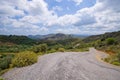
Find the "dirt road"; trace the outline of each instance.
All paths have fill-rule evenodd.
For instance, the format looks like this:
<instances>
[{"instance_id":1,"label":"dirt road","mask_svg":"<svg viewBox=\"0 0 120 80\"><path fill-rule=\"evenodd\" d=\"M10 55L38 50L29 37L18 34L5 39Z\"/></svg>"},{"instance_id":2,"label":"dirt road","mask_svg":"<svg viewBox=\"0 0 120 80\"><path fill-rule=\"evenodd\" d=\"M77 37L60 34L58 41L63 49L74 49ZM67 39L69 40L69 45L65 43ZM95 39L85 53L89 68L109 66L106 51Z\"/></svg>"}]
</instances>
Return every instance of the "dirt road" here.
<instances>
[{"instance_id":1,"label":"dirt road","mask_svg":"<svg viewBox=\"0 0 120 80\"><path fill-rule=\"evenodd\" d=\"M103 53L103 54L97 51L93 48L92 49L91 47L89 52L62 52L44 55L45 56L40 57L37 63L33 65L27 67L21 68L16 68L9 71L2 76L7 80L120 80L120 68L115 67L111 65L107 64L103 62L98 59L101 55L103 57L107 56Z\"/></svg>"}]
</instances>

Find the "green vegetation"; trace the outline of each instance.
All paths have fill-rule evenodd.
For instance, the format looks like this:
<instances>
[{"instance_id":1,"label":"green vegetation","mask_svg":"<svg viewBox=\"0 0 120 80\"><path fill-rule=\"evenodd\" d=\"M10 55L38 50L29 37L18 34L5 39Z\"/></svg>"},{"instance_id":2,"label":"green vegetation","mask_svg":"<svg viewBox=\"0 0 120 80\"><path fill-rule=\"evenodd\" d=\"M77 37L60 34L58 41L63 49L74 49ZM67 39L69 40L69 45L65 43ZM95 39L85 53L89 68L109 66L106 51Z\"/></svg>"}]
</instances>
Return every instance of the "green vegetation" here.
<instances>
[{"instance_id":1,"label":"green vegetation","mask_svg":"<svg viewBox=\"0 0 120 80\"><path fill-rule=\"evenodd\" d=\"M35 53L26 51L27 52L22 52L15 55L15 57L12 61L12 65L15 67L21 67L30 65L36 62L37 62L37 55Z\"/></svg>"},{"instance_id":2,"label":"green vegetation","mask_svg":"<svg viewBox=\"0 0 120 80\"><path fill-rule=\"evenodd\" d=\"M14 54L0 54L0 71L5 69L9 68L9 66L11 63L12 59L14 56Z\"/></svg>"},{"instance_id":3,"label":"green vegetation","mask_svg":"<svg viewBox=\"0 0 120 80\"><path fill-rule=\"evenodd\" d=\"M27 45L31 45L35 44L35 40L31 39L26 36L22 36L10 35L8 36L4 35L0 35L0 42L5 43L6 43L19 44L17 45L21 44L20 45L22 44Z\"/></svg>"},{"instance_id":4,"label":"green vegetation","mask_svg":"<svg viewBox=\"0 0 120 80\"><path fill-rule=\"evenodd\" d=\"M97 49L104 51L110 55L107 59L107 63L108 62L115 65L120 65L120 55L119 57L120 53L120 49L119 51L120 47L120 44L116 44L116 41L114 40L117 40L112 38L108 38L104 41L102 41L98 44L96 46Z\"/></svg>"},{"instance_id":5,"label":"green vegetation","mask_svg":"<svg viewBox=\"0 0 120 80\"><path fill-rule=\"evenodd\" d=\"M48 46L47 53L51 52L49 53L54 52L60 51L59 50L59 48L64 48L64 51L81 51L85 50L86 52L86 50L82 48L86 48L92 46L88 43L84 43L81 39L77 38L68 38L70 39L58 40L46 40L42 41L42 40L38 42L38 44L42 44L46 43Z\"/></svg>"},{"instance_id":6,"label":"green vegetation","mask_svg":"<svg viewBox=\"0 0 120 80\"><path fill-rule=\"evenodd\" d=\"M105 61L110 63L116 65L120 66L120 31L118 32L108 33L100 35L91 36L87 38L83 39L77 38L73 38L70 36L69 35L67 39L64 34L55 35L56 37L53 36L51 37L46 38L42 40L35 40L31 39L26 36L22 36L10 35L11 36L0 35L0 74L4 73L12 67L21 67L31 65L37 62L37 57L38 55L42 55L55 52L76 51L74 52L84 51L88 51L89 49L89 47L94 47L99 50L105 51L106 52L110 55L109 57L104 59Z\"/></svg>"},{"instance_id":7,"label":"green vegetation","mask_svg":"<svg viewBox=\"0 0 120 80\"><path fill-rule=\"evenodd\" d=\"M0 77L0 80L4 80L4 79Z\"/></svg>"},{"instance_id":8,"label":"green vegetation","mask_svg":"<svg viewBox=\"0 0 120 80\"><path fill-rule=\"evenodd\" d=\"M47 44L42 44L34 46L33 51L36 53L40 53L38 52L45 53L47 52Z\"/></svg>"},{"instance_id":9,"label":"green vegetation","mask_svg":"<svg viewBox=\"0 0 120 80\"><path fill-rule=\"evenodd\" d=\"M42 55L55 52L59 52L72 51L84 51L88 50L89 45L88 43L84 43L81 39L77 38L72 38L69 34L69 36L62 34L58 34L56 35L51 36L53 37L49 37L45 39L41 40L35 40L31 39L26 36L21 36L11 35L7 36L5 35L0 35L0 75L2 74L11 68L16 67L21 67L31 65L36 62L37 62L37 57L38 55Z\"/></svg>"},{"instance_id":10,"label":"green vegetation","mask_svg":"<svg viewBox=\"0 0 120 80\"><path fill-rule=\"evenodd\" d=\"M17 53L23 51L28 50L33 47L29 45L0 45L0 52L3 53Z\"/></svg>"},{"instance_id":11,"label":"green vegetation","mask_svg":"<svg viewBox=\"0 0 120 80\"><path fill-rule=\"evenodd\" d=\"M31 52L25 51L26 52L16 53L0 53L0 75L1 75L10 69L10 68L15 67L20 67L30 65L36 62L37 62L37 54Z\"/></svg>"},{"instance_id":12,"label":"green vegetation","mask_svg":"<svg viewBox=\"0 0 120 80\"><path fill-rule=\"evenodd\" d=\"M107 45L112 45L116 43L115 39L113 38L107 38L106 41Z\"/></svg>"},{"instance_id":13,"label":"green vegetation","mask_svg":"<svg viewBox=\"0 0 120 80\"><path fill-rule=\"evenodd\" d=\"M110 63L116 65L120 66L120 31L117 32L107 33L100 35L91 36L85 39L84 38L84 42L89 43L97 49L105 52L109 54L110 56L109 57L104 59L105 61Z\"/></svg>"},{"instance_id":14,"label":"green vegetation","mask_svg":"<svg viewBox=\"0 0 120 80\"><path fill-rule=\"evenodd\" d=\"M0 75L6 72L10 66L11 63L14 56L14 54L10 53L0 53Z\"/></svg>"}]
</instances>

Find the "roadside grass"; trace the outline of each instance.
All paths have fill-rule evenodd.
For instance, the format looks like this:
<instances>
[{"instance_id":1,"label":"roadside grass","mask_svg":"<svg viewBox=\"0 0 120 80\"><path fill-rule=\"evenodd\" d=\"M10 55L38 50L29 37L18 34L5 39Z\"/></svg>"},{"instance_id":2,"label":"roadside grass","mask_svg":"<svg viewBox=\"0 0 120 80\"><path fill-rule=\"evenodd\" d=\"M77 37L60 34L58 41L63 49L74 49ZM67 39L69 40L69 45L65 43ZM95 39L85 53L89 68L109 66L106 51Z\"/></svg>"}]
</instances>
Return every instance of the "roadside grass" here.
<instances>
[{"instance_id":1,"label":"roadside grass","mask_svg":"<svg viewBox=\"0 0 120 80\"><path fill-rule=\"evenodd\" d=\"M19 67L30 65L36 62L37 62L37 54L34 53L30 51L22 51L24 52L16 53L0 53L0 75L1 75L8 71L12 68L20 66Z\"/></svg>"},{"instance_id":2,"label":"roadside grass","mask_svg":"<svg viewBox=\"0 0 120 80\"><path fill-rule=\"evenodd\" d=\"M104 61L117 66L120 66L120 62L119 61L116 57L117 56L110 56L108 57L103 59Z\"/></svg>"},{"instance_id":3,"label":"roadside grass","mask_svg":"<svg viewBox=\"0 0 120 80\"><path fill-rule=\"evenodd\" d=\"M11 69L12 68L8 68L8 69L1 70L0 72L0 76Z\"/></svg>"},{"instance_id":4,"label":"roadside grass","mask_svg":"<svg viewBox=\"0 0 120 80\"><path fill-rule=\"evenodd\" d=\"M26 66L31 65L37 62L38 58L36 53L28 51L23 51L25 52L21 52L15 55L15 57L13 58L11 63L13 67L22 67Z\"/></svg>"},{"instance_id":5,"label":"roadside grass","mask_svg":"<svg viewBox=\"0 0 120 80\"><path fill-rule=\"evenodd\" d=\"M0 79L0 80L4 80L1 76Z\"/></svg>"},{"instance_id":6,"label":"roadside grass","mask_svg":"<svg viewBox=\"0 0 120 80\"><path fill-rule=\"evenodd\" d=\"M105 48L106 49L102 49L100 50L110 55L108 57L103 59L105 62L118 66L120 66L120 55L119 57L120 53L118 52L120 52L119 48L118 50L114 49L114 48L110 50L109 48L109 50Z\"/></svg>"}]
</instances>

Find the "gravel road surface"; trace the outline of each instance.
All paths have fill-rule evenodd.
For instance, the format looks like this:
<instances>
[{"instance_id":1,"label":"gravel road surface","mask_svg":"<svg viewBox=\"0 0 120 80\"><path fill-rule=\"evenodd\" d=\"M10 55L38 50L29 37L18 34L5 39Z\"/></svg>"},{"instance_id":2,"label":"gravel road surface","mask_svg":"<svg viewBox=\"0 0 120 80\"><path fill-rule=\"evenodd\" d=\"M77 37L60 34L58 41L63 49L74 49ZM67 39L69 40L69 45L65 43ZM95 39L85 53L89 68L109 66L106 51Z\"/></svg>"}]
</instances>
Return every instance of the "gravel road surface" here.
<instances>
[{"instance_id":1,"label":"gravel road surface","mask_svg":"<svg viewBox=\"0 0 120 80\"><path fill-rule=\"evenodd\" d=\"M33 65L27 67L19 68L15 68L9 71L3 75L1 76L7 80L120 80L120 68L118 67L116 67L101 61L101 60L98 59L101 57L106 57L106 55L105 54L95 50L94 48L90 48L90 51L88 52L60 52L49 54L39 57L39 59L37 63Z\"/></svg>"}]
</instances>

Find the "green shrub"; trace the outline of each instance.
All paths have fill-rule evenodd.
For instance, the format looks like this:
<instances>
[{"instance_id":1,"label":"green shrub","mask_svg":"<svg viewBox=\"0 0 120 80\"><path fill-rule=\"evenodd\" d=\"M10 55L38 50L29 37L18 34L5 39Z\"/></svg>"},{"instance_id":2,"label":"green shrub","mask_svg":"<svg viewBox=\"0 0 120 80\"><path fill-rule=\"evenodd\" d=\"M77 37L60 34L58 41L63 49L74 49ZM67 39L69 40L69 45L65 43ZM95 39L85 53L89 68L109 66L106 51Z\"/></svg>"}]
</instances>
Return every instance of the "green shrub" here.
<instances>
[{"instance_id":1,"label":"green shrub","mask_svg":"<svg viewBox=\"0 0 120 80\"><path fill-rule=\"evenodd\" d=\"M56 52L56 50L55 49L51 49L47 52L52 53Z\"/></svg>"},{"instance_id":2,"label":"green shrub","mask_svg":"<svg viewBox=\"0 0 120 80\"><path fill-rule=\"evenodd\" d=\"M120 66L120 62L112 62L112 64L119 66Z\"/></svg>"},{"instance_id":3,"label":"green shrub","mask_svg":"<svg viewBox=\"0 0 120 80\"><path fill-rule=\"evenodd\" d=\"M33 48L33 51L36 53L43 52L41 53L46 53L47 51L47 45L45 44L41 44L36 46Z\"/></svg>"},{"instance_id":4,"label":"green shrub","mask_svg":"<svg viewBox=\"0 0 120 80\"><path fill-rule=\"evenodd\" d=\"M4 79L0 77L0 80L4 80Z\"/></svg>"},{"instance_id":5,"label":"green shrub","mask_svg":"<svg viewBox=\"0 0 120 80\"><path fill-rule=\"evenodd\" d=\"M59 48L58 51L63 52L66 50L63 48Z\"/></svg>"},{"instance_id":6,"label":"green shrub","mask_svg":"<svg viewBox=\"0 0 120 80\"><path fill-rule=\"evenodd\" d=\"M9 68L9 66L11 63L11 61L14 55L12 54L1 54L0 61L0 71L5 69Z\"/></svg>"},{"instance_id":7,"label":"green shrub","mask_svg":"<svg viewBox=\"0 0 120 80\"><path fill-rule=\"evenodd\" d=\"M107 38L106 41L108 45L111 45L115 43L117 41L113 38Z\"/></svg>"},{"instance_id":8,"label":"green shrub","mask_svg":"<svg viewBox=\"0 0 120 80\"><path fill-rule=\"evenodd\" d=\"M18 53L12 61L13 68L14 67L21 67L30 65L36 62L37 62L37 55L34 53L26 51L27 52Z\"/></svg>"},{"instance_id":9,"label":"green shrub","mask_svg":"<svg viewBox=\"0 0 120 80\"><path fill-rule=\"evenodd\" d=\"M0 67L1 69L5 69L9 67L9 65L10 61L6 60L0 63Z\"/></svg>"},{"instance_id":10,"label":"green shrub","mask_svg":"<svg viewBox=\"0 0 120 80\"><path fill-rule=\"evenodd\" d=\"M47 51L47 44L41 44L41 52L46 53Z\"/></svg>"},{"instance_id":11,"label":"green shrub","mask_svg":"<svg viewBox=\"0 0 120 80\"><path fill-rule=\"evenodd\" d=\"M40 52L40 46L37 46L33 47L33 52L38 53Z\"/></svg>"}]
</instances>

